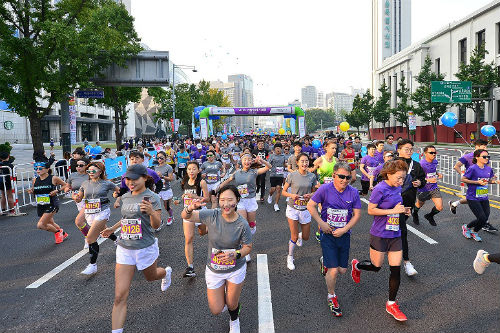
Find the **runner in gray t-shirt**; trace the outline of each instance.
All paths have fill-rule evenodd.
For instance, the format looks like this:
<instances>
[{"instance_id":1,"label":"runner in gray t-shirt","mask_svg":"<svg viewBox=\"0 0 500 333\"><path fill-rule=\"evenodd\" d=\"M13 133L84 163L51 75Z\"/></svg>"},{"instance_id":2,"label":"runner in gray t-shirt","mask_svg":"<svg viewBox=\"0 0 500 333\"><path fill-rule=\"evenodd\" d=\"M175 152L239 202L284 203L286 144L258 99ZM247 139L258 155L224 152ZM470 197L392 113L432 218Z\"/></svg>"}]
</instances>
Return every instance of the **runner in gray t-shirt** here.
<instances>
[{"instance_id":1,"label":"runner in gray t-shirt","mask_svg":"<svg viewBox=\"0 0 500 333\"><path fill-rule=\"evenodd\" d=\"M274 146L274 154L270 155L268 161L272 166L270 173L270 188L269 195L267 201L270 204L272 204L273 198L273 194L276 193L274 200L274 210L279 212L279 205L278 205L281 194L281 187L283 183L284 172L286 168L286 162L285 157L282 153L282 147L281 143L276 143Z\"/></svg>"},{"instance_id":2,"label":"runner in gray t-shirt","mask_svg":"<svg viewBox=\"0 0 500 333\"><path fill-rule=\"evenodd\" d=\"M106 209L110 208L110 202L108 198L108 193L111 191L119 190L119 188L109 180L98 179L97 181L87 180L82 183L80 188L80 192L83 193L83 201L86 202L86 214L92 214L99 213L95 211L97 210L102 211ZM101 209L95 208L96 209L88 208L90 203L99 198L99 204L96 203L95 207L99 206Z\"/></svg>"},{"instance_id":3,"label":"runner in gray t-shirt","mask_svg":"<svg viewBox=\"0 0 500 333\"><path fill-rule=\"evenodd\" d=\"M314 173L308 172L303 175L298 171L289 174L285 182L286 187L287 183L290 188L290 194L301 197L305 194L309 194L313 192L312 190L314 186L318 183L316 175ZM296 200L292 199L288 201L288 206L301 211L307 210L307 207L304 205L296 205Z\"/></svg>"},{"instance_id":4,"label":"runner in gray t-shirt","mask_svg":"<svg viewBox=\"0 0 500 333\"><path fill-rule=\"evenodd\" d=\"M168 157L166 153L160 150L157 155L157 159L159 164L155 167L155 171L162 180L163 184L163 188L158 194L163 201L164 207L169 215L167 219L166 224L168 226L174 222L173 211L171 208L171 201L173 194L170 182L174 179L173 172L173 167L166 163ZM154 231L158 231L162 229L164 225L163 218L160 227Z\"/></svg>"}]
</instances>

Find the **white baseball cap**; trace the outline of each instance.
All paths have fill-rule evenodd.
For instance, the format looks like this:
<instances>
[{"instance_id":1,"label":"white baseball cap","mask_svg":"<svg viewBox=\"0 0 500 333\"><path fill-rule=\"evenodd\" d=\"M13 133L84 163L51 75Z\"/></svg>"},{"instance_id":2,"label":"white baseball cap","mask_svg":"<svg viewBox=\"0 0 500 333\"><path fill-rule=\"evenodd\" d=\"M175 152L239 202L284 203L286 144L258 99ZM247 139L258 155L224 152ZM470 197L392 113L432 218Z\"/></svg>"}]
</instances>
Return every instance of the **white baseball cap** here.
<instances>
[{"instance_id":1,"label":"white baseball cap","mask_svg":"<svg viewBox=\"0 0 500 333\"><path fill-rule=\"evenodd\" d=\"M200 143L196 145L197 150L198 149L202 149L202 143L201 145Z\"/></svg>"}]
</instances>

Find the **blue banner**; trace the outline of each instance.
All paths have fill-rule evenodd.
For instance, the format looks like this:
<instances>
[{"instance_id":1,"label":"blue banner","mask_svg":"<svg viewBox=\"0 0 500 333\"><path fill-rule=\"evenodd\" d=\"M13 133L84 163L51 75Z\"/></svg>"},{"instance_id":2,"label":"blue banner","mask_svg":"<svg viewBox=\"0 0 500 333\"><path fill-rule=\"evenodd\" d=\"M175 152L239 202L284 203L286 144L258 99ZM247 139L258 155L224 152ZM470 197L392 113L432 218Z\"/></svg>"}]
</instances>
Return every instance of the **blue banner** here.
<instances>
[{"instance_id":1,"label":"blue banner","mask_svg":"<svg viewBox=\"0 0 500 333\"><path fill-rule=\"evenodd\" d=\"M149 161L149 167L153 166L153 162L156 158L157 152L156 150L151 150L153 151L148 151L148 155L149 154L152 156Z\"/></svg>"},{"instance_id":2,"label":"blue banner","mask_svg":"<svg viewBox=\"0 0 500 333\"><path fill-rule=\"evenodd\" d=\"M113 159L111 158L106 158L104 161L106 172L107 178L110 179L121 177L126 171L127 167L126 158L125 156L120 156Z\"/></svg>"}]
</instances>

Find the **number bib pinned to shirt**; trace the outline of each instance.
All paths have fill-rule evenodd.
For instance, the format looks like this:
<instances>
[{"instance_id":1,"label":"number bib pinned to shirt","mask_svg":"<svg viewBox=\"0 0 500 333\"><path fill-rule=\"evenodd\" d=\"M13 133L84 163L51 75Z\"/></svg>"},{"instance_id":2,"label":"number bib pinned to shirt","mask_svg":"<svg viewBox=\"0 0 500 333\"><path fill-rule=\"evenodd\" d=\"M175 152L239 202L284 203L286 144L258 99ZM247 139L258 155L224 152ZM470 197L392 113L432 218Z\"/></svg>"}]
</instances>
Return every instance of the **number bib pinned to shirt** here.
<instances>
[{"instance_id":1,"label":"number bib pinned to shirt","mask_svg":"<svg viewBox=\"0 0 500 333\"><path fill-rule=\"evenodd\" d=\"M50 198L49 194L39 194L35 196L36 201L37 205L50 205Z\"/></svg>"},{"instance_id":2,"label":"number bib pinned to shirt","mask_svg":"<svg viewBox=\"0 0 500 333\"><path fill-rule=\"evenodd\" d=\"M178 168L183 169L181 168L186 168L186 163L179 163L178 166Z\"/></svg>"},{"instance_id":3,"label":"number bib pinned to shirt","mask_svg":"<svg viewBox=\"0 0 500 333\"><path fill-rule=\"evenodd\" d=\"M326 184L333 182L333 177L324 177L323 179L323 183Z\"/></svg>"},{"instance_id":4,"label":"number bib pinned to shirt","mask_svg":"<svg viewBox=\"0 0 500 333\"><path fill-rule=\"evenodd\" d=\"M235 267L236 263L236 259L231 260L228 262L223 262L218 258L216 254L220 252L221 250L220 250L213 248L212 249L210 265L213 269L218 270L227 270ZM222 250L225 253L234 252L234 250Z\"/></svg>"},{"instance_id":5,"label":"number bib pinned to shirt","mask_svg":"<svg viewBox=\"0 0 500 333\"><path fill-rule=\"evenodd\" d=\"M350 158L352 159L347 159L347 163L350 164L354 164L354 159Z\"/></svg>"},{"instance_id":6,"label":"number bib pinned to shirt","mask_svg":"<svg viewBox=\"0 0 500 333\"><path fill-rule=\"evenodd\" d=\"M85 204L84 206L86 215L87 214L93 214L101 212L101 203L99 198L97 199L84 199Z\"/></svg>"},{"instance_id":7,"label":"number bib pinned to shirt","mask_svg":"<svg viewBox=\"0 0 500 333\"><path fill-rule=\"evenodd\" d=\"M385 230L394 231L399 231L399 214L389 214L388 216L387 214L387 219L386 223Z\"/></svg>"},{"instance_id":8,"label":"number bib pinned to shirt","mask_svg":"<svg viewBox=\"0 0 500 333\"><path fill-rule=\"evenodd\" d=\"M207 180L210 182L217 182L218 180L218 174L207 174Z\"/></svg>"},{"instance_id":9,"label":"number bib pinned to shirt","mask_svg":"<svg viewBox=\"0 0 500 333\"><path fill-rule=\"evenodd\" d=\"M488 196L488 185L483 186L479 185L476 188L476 198L487 198ZM481 179L484 180L489 181L489 179Z\"/></svg>"},{"instance_id":10,"label":"number bib pinned to shirt","mask_svg":"<svg viewBox=\"0 0 500 333\"><path fill-rule=\"evenodd\" d=\"M284 167L276 167L276 174L279 175L283 175L284 173Z\"/></svg>"},{"instance_id":11,"label":"number bib pinned to shirt","mask_svg":"<svg viewBox=\"0 0 500 333\"><path fill-rule=\"evenodd\" d=\"M202 161L202 160L203 159L199 158L195 160L197 161L196 162L201 165Z\"/></svg>"},{"instance_id":12,"label":"number bib pinned to shirt","mask_svg":"<svg viewBox=\"0 0 500 333\"><path fill-rule=\"evenodd\" d=\"M367 172L369 176L373 176L374 175L377 168L378 167L373 167L367 166L366 169L367 167Z\"/></svg>"},{"instance_id":13,"label":"number bib pinned to shirt","mask_svg":"<svg viewBox=\"0 0 500 333\"><path fill-rule=\"evenodd\" d=\"M121 239L125 239L132 240L142 239L142 227L141 220L140 218L138 219L122 219L121 222Z\"/></svg>"},{"instance_id":14,"label":"number bib pinned to shirt","mask_svg":"<svg viewBox=\"0 0 500 333\"><path fill-rule=\"evenodd\" d=\"M307 206L308 200L301 196L301 197L298 198L294 200L293 204L293 208L297 209L298 210L303 211L307 209Z\"/></svg>"},{"instance_id":15,"label":"number bib pinned to shirt","mask_svg":"<svg viewBox=\"0 0 500 333\"><path fill-rule=\"evenodd\" d=\"M237 188L242 198L245 198L249 196L248 188L247 184L244 184L237 186Z\"/></svg>"},{"instance_id":16,"label":"number bib pinned to shirt","mask_svg":"<svg viewBox=\"0 0 500 333\"><path fill-rule=\"evenodd\" d=\"M342 228L346 226L347 222L348 210L344 209L338 209L328 208L327 211L327 222L331 227L336 228Z\"/></svg>"},{"instance_id":17,"label":"number bib pinned to shirt","mask_svg":"<svg viewBox=\"0 0 500 333\"><path fill-rule=\"evenodd\" d=\"M227 154L222 154L222 159L227 160L229 159L229 155Z\"/></svg>"}]
</instances>

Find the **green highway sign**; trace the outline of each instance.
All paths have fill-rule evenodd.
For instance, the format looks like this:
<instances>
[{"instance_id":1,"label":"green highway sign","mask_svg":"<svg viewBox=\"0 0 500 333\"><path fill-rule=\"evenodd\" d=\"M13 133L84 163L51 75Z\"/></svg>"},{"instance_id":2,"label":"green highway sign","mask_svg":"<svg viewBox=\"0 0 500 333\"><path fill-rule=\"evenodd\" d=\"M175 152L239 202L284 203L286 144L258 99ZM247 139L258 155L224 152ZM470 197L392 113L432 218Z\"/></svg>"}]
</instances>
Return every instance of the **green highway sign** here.
<instances>
[{"instance_id":1,"label":"green highway sign","mask_svg":"<svg viewBox=\"0 0 500 333\"><path fill-rule=\"evenodd\" d=\"M471 81L431 81L431 102L452 103L471 103L472 93L472 85Z\"/></svg>"}]
</instances>

